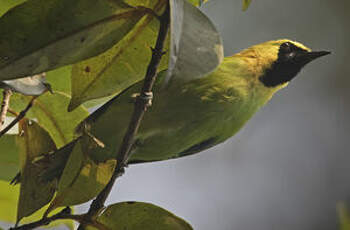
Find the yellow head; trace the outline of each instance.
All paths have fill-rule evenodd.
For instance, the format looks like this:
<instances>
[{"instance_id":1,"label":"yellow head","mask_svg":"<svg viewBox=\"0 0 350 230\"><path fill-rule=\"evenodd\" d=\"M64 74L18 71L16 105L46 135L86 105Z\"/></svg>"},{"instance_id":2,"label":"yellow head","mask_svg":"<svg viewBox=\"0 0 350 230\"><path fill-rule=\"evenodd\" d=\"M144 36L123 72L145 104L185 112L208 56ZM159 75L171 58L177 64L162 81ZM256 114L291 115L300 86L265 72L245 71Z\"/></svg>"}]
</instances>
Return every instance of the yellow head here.
<instances>
[{"instance_id":1,"label":"yellow head","mask_svg":"<svg viewBox=\"0 0 350 230\"><path fill-rule=\"evenodd\" d=\"M269 41L251 47L239 53L240 56L244 56L250 58L254 58L256 61L256 67L257 77L265 86L270 88L277 87L279 88L285 85L296 76L299 72L306 64L319 57L329 54L331 53L326 51L315 52L300 43L286 39Z\"/></svg>"}]
</instances>

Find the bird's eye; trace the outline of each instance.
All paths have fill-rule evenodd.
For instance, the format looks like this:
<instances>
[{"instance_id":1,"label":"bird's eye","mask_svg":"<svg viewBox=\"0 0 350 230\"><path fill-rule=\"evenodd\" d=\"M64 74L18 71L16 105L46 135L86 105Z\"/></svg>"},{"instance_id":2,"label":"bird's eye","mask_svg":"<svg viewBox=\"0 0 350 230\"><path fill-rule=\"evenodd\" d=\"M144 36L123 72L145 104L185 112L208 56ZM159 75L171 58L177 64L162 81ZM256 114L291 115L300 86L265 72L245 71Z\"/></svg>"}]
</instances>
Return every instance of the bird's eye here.
<instances>
[{"instance_id":1,"label":"bird's eye","mask_svg":"<svg viewBox=\"0 0 350 230\"><path fill-rule=\"evenodd\" d=\"M292 49L293 45L289 42L287 42L283 43L280 47L283 51L283 52L287 53L292 51Z\"/></svg>"}]
</instances>

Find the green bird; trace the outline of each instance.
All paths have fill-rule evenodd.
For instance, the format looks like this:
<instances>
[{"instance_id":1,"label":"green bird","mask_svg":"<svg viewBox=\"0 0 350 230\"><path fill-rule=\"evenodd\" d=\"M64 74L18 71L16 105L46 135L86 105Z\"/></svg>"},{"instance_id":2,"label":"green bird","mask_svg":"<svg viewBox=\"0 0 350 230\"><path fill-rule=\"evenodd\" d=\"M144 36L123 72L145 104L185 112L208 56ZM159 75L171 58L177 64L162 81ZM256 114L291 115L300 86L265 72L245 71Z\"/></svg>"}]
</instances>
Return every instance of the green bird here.
<instances>
[{"instance_id":1,"label":"green bird","mask_svg":"<svg viewBox=\"0 0 350 230\"><path fill-rule=\"evenodd\" d=\"M176 82L163 90L164 73L160 75L154 87L154 95L153 104L147 112L139 130L129 163L156 161L181 157L202 151L225 141L239 131L244 125L262 106L266 104L277 91L285 87L299 72L308 62L330 53L325 51L314 52L300 43L288 40L278 40L267 42L253 46L230 57L226 57L220 66L212 73L199 79L185 82ZM81 136L88 132L88 137L83 141L94 142L92 136L103 143L104 147L96 146L85 142L83 145L91 146L85 149L88 154L99 161L115 157L127 128L134 106L132 96L139 92L143 82L141 81L130 87L100 108L84 121L80 128Z\"/></svg>"},{"instance_id":2,"label":"green bird","mask_svg":"<svg viewBox=\"0 0 350 230\"><path fill-rule=\"evenodd\" d=\"M221 143L236 134L253 115L264 105L268 102L275 93L286 86L300 71L309 62L330 53L325 51L314 52L300 43L289 40L275 40L253 46L225 59L214 72L201 78L183 82L177 81L166 88L162 87L166 74L160 74L154 87L153 105L147 111L142 122L128 163L150 162L176 158L194 154ZM139 92L143 82L140 81L125 90L90 115L78 128L80 138L64 147L58 151L68 154L77 142L81 142L83 152L99 163L108 159L115 158L127 129L134 106L133 96Z\"/></svg>"}]
</instances>

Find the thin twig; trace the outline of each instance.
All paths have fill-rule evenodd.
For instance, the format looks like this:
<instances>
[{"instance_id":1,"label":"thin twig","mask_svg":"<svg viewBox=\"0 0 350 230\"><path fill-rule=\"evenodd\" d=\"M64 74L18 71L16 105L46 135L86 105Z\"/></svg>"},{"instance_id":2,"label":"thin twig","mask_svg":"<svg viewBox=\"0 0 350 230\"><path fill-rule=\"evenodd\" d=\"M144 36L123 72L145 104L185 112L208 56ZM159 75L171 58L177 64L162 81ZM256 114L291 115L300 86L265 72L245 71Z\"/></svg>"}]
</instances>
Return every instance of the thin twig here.
<instances>
[{"instance_id":1,"label":"thin twig","mask_svg":"<svg viewBox=\"0 0 350 230\"><path fill-rule=\"evenodd\" d=\"M84 220L84 215L74 215L70 213L70 208L65 208L60 212L50 217L44 218L38 221L27 224L22 225L22 226L11 228L8 230L28 230L37 228L41 226L49 225L52 221L65 219L69 219L74 220L80 223L82 223Z\"/></svg>"},{"instance_id":2,"label":"thin twig","mask_svg":"<svg viewBox=\"0 0 350 230\"><path fill-rule=\"evenodd\" d=\"M169 4L164 13L159 17L160 21L160 26L158 36L155 47L152 51L152 57L147 69L143 87L140 94L136 100L134 110L129 126L117 155L117 165L113 175L106 187L104 189L96 198L92 203L88 212L85 217L91 220L96 218L103 208L106 200L117 178L123 174L129 155L131 149L136 135L144 115L147 109L151 104L152 96L152 88L156 78L158 66L163 55L163 49L168 31L169 31L170 13ZM83 224L79 226L78 230L82 230L86 227Z\"/></svg>"},{"instance_id":3,"label":"thin twig","mask_svg":"<svg viewBox=\"0 0 350 230\"><path fill-rule=\"evenodd\" d=\"M73 215L75 214L71 214L71 210L69 206L58 213L50 217L44 217L41 219L37 221L27 224L22 225L17 227L10 228L9 230L29 230L48 225L52 222L58 220L73 220L79 223L95 227L96 228L102 230L109 230L109 228L103 224L97 221L93 221L89 220L90 221L86 222L87 218L86 219L86 214L78 215L80 214Z\"/></svg>"},{"instance_id":4,"label":"thin twig","mask_svg":"<svg viewBox=\"0 0 350 230\"><path fill-rule=\"evenodd\" d=\"M9 89L4 89L3 93L3 97L1 105L0 118L0 130L1 130L3 125L5 122L6 116L9 106L10 98L12 94L12 91Z\"/></svg>"},{"instance_id":5,"label":"thin twig","mask_svg":"<svg viewBox=\"0 0 350 230\"><path fill-rule=\"evenodd\" d=\"M20 114L18 113L9 107L8 109L8 113L10 113L15 116L18 116Z\"/></svg>"},{"instance_id":6,"label":"thin twig","mask_svg":"<svg viewBox=\"0 0 350 230\"><path fill-rule=\"evenodd\" d=\"M38 96L33 96L32 98L24 110L22 110L14 120L7 126L2 130L0 132L0 138L5 134L20 121L20 120L24 118L26 114L30 109L33 106L34 102L34 101L37 97Z\"/></svg>"}]
</instances>

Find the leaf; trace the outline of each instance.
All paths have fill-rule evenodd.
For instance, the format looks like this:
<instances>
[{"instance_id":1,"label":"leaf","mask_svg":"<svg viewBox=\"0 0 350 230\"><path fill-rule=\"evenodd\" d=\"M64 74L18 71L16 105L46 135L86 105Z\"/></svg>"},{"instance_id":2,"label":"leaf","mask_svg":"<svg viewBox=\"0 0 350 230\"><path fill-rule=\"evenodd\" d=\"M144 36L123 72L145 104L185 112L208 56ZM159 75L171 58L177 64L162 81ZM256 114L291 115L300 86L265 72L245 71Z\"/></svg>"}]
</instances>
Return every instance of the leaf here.
<instances>
[{"instance_id":1,"label":"leaf","mask_svg":"<svg viewBox=\"0 0 350 230\"><path fill-rule=\"evenodd\" d=\"M0 181L0 199L1 203L0 214L0 220L4 222L13 223L13 225L16 221L17 205L19 194L19 186L11 186L8 182ZM23 219L22 223L30 223L37 220L41 219L45 210L44 208L42 209L31 216ZM73 230L74 228L73 221L71 220L60 220L52 222L49 226L45 226L47 227L54 227L59 226L63 224Z\"/></svg>"},{"instance_id":2,"label":"leaf","mask_svg":"<svg viewBox=\"0 0 350 230\"><path fill-rule=\"evenodd\" d=\"M0 220L3 221L10 222L14 223L16 221L16 217L17 203L19 192L19 187L17 186L11 186L8 182L0 181L0 199L1 203L0 214Z\"/></svg>"},{"instance_id":3,"label":"leaf","mask_svg":"<svg viewBox=\"0 0 350 230\"><path fill-rule=\"evenodd\" d=\"M57 179L59 180L64 170L68 160L71 155L72 152L76 143L79 138L77 140L73 141L49 155L49 159L50 164L48 166L46 162L48 160L44 159L38 160L37 164L40 164L47 165L46 169L42 171L41 177L43 181L49 182L54 180Z\"/></svg>"},{"instance_id":4,"label":"leaf","mask_svg":"<svg viewBox=\"0 0 350 230\"><path fill-rule=\"evenodd\" d=\"M171 83L168 81L180 82L184 82L199 78L207 75L216 69L216 67L223 61L223 47L221 37L213 24L208 17L203 14L200 10L189 3L185 0L170 0L171 14L171 22L170 26L171 30L170 57L169 62L168 75L165 84Z\"/></svg>"},{"instance_id":5,"label":"leaf","mask_svg":"<svg viewBox=\"0 0 350 230\"><path fill-rule=\"evenodd\" d=\"M348 210L345 204L344 203L340 203L336 205L338 206L337 207L338 217L340 224L340 230L350 230L350 215Z\"/></svg>"},{"instance_id":6,"label":"leaf","mask_svg":"<svg viewBox=\"0 0 350 230\"><path fill-rule=\"evenodd\" d=\"M69 111L71 111L81 104L89 100L114 95L120 92L127 87L143 78L151 56L151 48L155 43L157 37L159 24L158 20L152 15L146 15L130 32L123 40L107 51L100 55L74 65L72 72L72 99L69 106ZM152 8L156 13L160 15L166 5L166 1L162 0L152 1L153 5L147 4L150 1L145 1L142 5ZM160 69L167 69L167 58L163 58ZM127 2L137 6L136 2L142 2L138 0L139 1Z\"/></svg>"},{"instance_id":7,"label":"leaf","mask_svg":"<svg viewBox=\"0 0 350 230\"><path fill-rule=\"evenodd\" d=\"M46 79L49 84L50 84L53 91L58 91L68 95L71 95L71 77L72 67L71 65L59 68L52 71L47 72L47 76ZM89 108L95 107L99 105L103 104L108 101L112 97L103 97L105 98L101 98L94 100L89 101L83 104L84 107Z\"/></svg>"},{"instance_id":8,"label":"leaf","mask_svg":"<svg viewBox=\"0 0 350 230\"><path fill-rule=\"evenodd\" d=\"M87 157L83 152L80 142L74 146L74 147L59 182L57 194L51 203L46 213L47 214L58 207L75 205L87 202L99 194L108 183L114 171L116 164L116 160L110 160L100 163L96 163Z\"/></svg>"},{"instance_id":9,"label":"leaf","mask_svg":"<svg viewBox=\"0 0 350 230\"><path fill-rule=\"evenodd\" d=\"M149 0L124 0L125 3L133 7L145 7L150 9L154 9L155 5L159 4L160 2L164 2L160 4L165 4L167 0Z\"/></svg>"},{"instance_id":10,"label":"leaf","mask_svg":"<svg viewBox=\"0 0 350 230\"><path fill-rule=\"evenodd\" d=\"M28 77L12 80L7 80L0 82L0 88L4 88L5 89L7 88L12 90L12 91L20 93L24 95L40 95L49 90L50 90L50 86L46 83L45 77L46 73L41 73L43 74L39 74L29 77Z\"/></svg>"},{"instance_id":11,"label":"leaf","mask_svg":"<svg viewBox=\"0 0 350 230\"><path fill-rule=\"evenodd\" d=\"M198 7L199 6L200 6L208 1L209 0L188 0L190 3Z\"/></svg>"},{"instance_id":12,"label":"leaf","mask_svg":"<svg viewBox=\"0 0 350 230\"><path fill-rule=\"evenodd\" d=\"M16 144L16 136L18 135L5 135L0 138L0 180L10 181L15 177L19 170L19 150Z\"/></svg>"},{"instance_id":13,"label":"leaf","mask_svg":"<svg viewBox=\"0 0 350 230\"><path fill-rule=\"evenodd\" d=\"M52 181L48 183L41 181L40 174L46 168L34 163L39 156L43 158L43 154L48 154L51 152L57 150L55 144L47 132L35 122L24 118L20 123L19 134L17 140L20 147L21 171L21 175L20 194L18 203L17 222L18 222L24 217L29 216L50 202L54 195L56 182ZM51 162L47 162L48 165Z\"/></svg>"},{"instance_id":14,"label":"leaf","mask_svg":"<svg viewBox=\"0 0 350 230\"><path fill-rule=\"evenodd\" d=\"M5 13L10 9L20 4L21 4L27 0L0 0L0 16L1 16Z\"/></svg>"},{"instance_id":15,"label":"leaf","mask_svg":"<svg viewBox=\"0 0 350 230\"><path fill-rule=\"evenodd\" d=\"M30 76L80 61L99 54L107 50L124 37L133 27L145 13L144 9L133 8L119 0L109 1L111 0L77 0L73 1L69 0L29 0L24 3L12 9L0 18L0 80L7 80Z\"/></svg>"},{"instance_id":16,"label":"leaf","mask_svg":"<svg viewBox=\"0 0 350 230\"><path fill-rule=\"evenodd\" d=\"M47 93L41 96L35 100L34 105L27 114L27 117L34 120L36 119L40 125L46 129L55 142L58 148L70 142L74 137L74 129L88 114L87 110L83 107L79 108L73 112L70 113L66 111L70 98L64 94L59 92L55 92L54 94ZM23 110L24 107L28 104L31 99L31 97L20 95L13 95L11 99L10 107L18 112Z\"/></svg>"},{"instance_id":17,"label":"leaf","mask_svg":"<svg viewBox=\"0 0 350 230\"><path fill-rule=\"evenodd\" d=\"M115 96L116 95L111 95L113 96L101 97L103 98L93 99L88 101L83 104L83 106L90 109L91 107L92 111L93 111L97 109L96 108L101 106L107 102Z\"/></svg>"},{"instance_id":18,"label":"leaf","mask_svg":"<svg viewBox=\"0 0 350 230\"><path fill-rule=\"evenodd\" d=\"M98 222L106 227L111 230L122 230L126 229L131 230L188 230L194 229L190 225L181 218L178 217L166 210L153 204L141 202L121 202L123 203L118 203L108 206L107 208L97 219ZM92 227L88 227L89 230L96 229Z\"/></svg>"},{"instance_id":19,"label":"leaf","mask_svg":"<svg viewBox=\"0 0 350 230\"><path fill-rule=\"evenodd\" d=\"M247 10L252 0L243 0L242 10L245 11Z\"/></svg>"},{"instance_id":20,"label":"leaf","mask_svg":"<svg viewBox=\"0 0 350 230\"><path fill-rule=\"evenodd\" d=\"M60 92L70 96L71 92L71 75L72 67L70 64L69 66L65 66L48 72L46 74L46 80L50 85L53 91Z\"/></svg>"},{"instance_id":21,"label":"leaf","mask_svg":"<svg viewBox=\"0 0 350 230\"><path fill-rule=\"evenodd\" d=\"M47 82L50 84L53 91L58 91L65 94L70 95L71 95L71 77L72 67L71 65L59 68L52 71L47 72L46 77ZM101 98L94 100L88 101L82 105L86 108L91 108L103 104L108 101L112 97L103 97L105 98Z\"/></svg>"}]
</instances>

